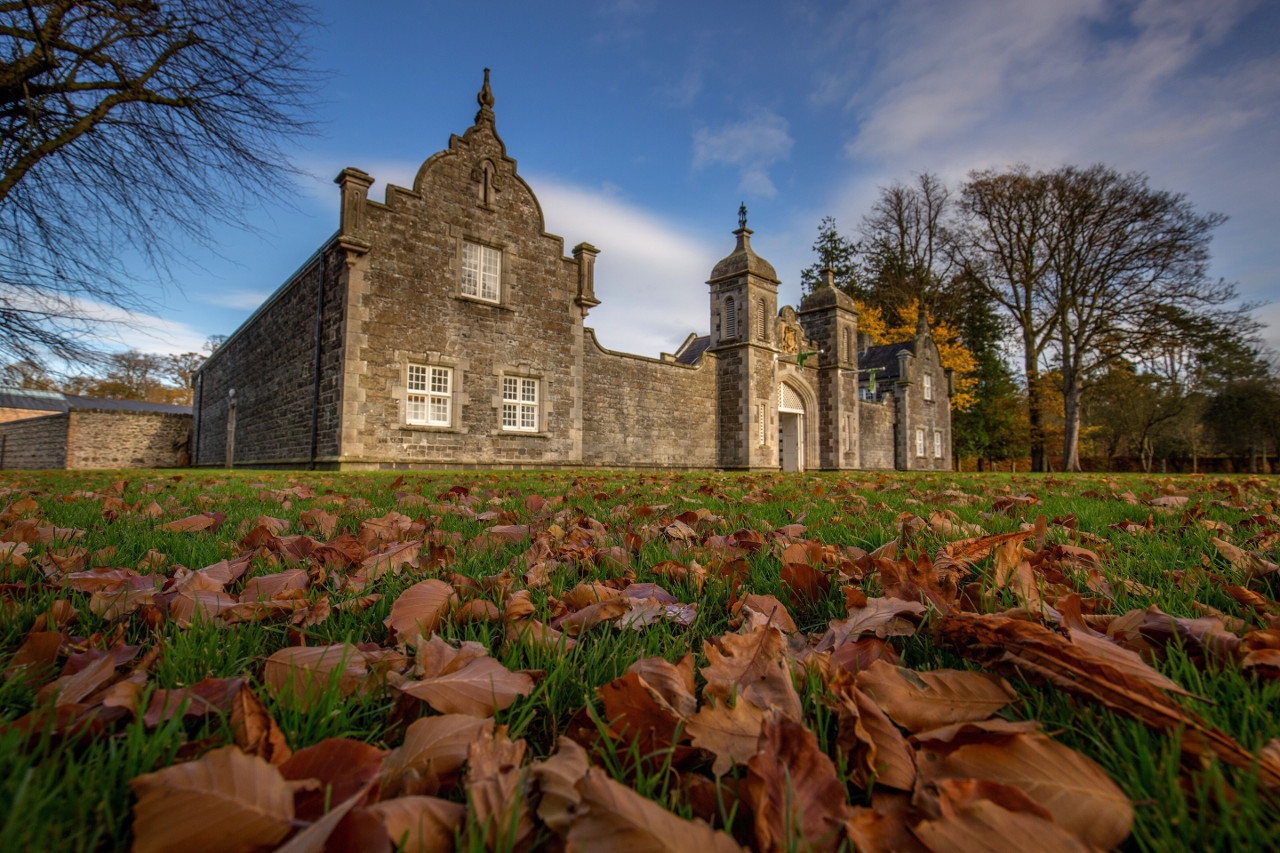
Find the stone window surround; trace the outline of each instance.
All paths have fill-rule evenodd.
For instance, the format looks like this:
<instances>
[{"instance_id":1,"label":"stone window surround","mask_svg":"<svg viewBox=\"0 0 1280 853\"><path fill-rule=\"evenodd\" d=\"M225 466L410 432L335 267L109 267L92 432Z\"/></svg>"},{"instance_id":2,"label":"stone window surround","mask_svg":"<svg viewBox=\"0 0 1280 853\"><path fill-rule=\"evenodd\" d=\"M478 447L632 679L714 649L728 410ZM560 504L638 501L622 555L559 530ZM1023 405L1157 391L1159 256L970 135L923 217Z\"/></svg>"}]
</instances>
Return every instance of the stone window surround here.
<instances>
[{"instance_id":1,"label":"stone window surround","mask_svg":"<svg viewBox=\"0 0 1280 853\"><path fill-rule=\"evenodd\" d=\"M915 434L916 457L925 457L925 427L916 427Z\"/></svg>"},{"instance_id":2,"label":"stone window surround","mask_svg":"<svg viewBox=\"0 0 1280 853\"><path fill-rule=\"evenodd\" d=\"M933 379L933 374L927 371L922 374L923 394L923 399L927 402L934 402Z\"/></svg>"},{"instance_id":3,"label":"stone window surround","mask_svg":"<svg viewBox=\"0 0 1280 853\"><path fill-rule=\"evenodd\" d=\"M418 364L411 361L406 366L407 377L406 388L406 422L413 425L442 426L447 427L452 426L453 414L453 368L440 365L428 365ZM411 413L414 407L414 398L418 398L422 408L421 419L413 419ZM443 404L443 419L436 419L437 404Z\"/></svg>"},{"instance_id":4,"label":"stone window surround","mask_svg":"<svg viewBox=\"0 0 1280 853\"><path fill-rule=\"evenodd\" d=\"M399 366L399 378L395 396L398 404L398 428L402 430L444 433L463 433L467 431L460 426L462 406L467 402L467 396L462 390L464 383L465 365L461 360L445 357L436 352L410 352L401 350L395 352L396 362ZM451 423L447 425L408 422L408 370L410 364L427 367L442 367L451 370L450 417Z\"/></svg>"},{"instance_id":5,"label":"stone window surround","mask_svg":"<svg viewBox=\"0 0 1280 853\"><path fill-rule=\"evenodd\" d=\"M491 434L495 436L526 438L550 438L546 425L552 408L547 399L547 382L544 373L525 363L513 364L495 365L494 374L496 381L491 399L494 411L495 427ZM504 380L509 377L520 379L534 379L537 383L537 427L534 431L503 427Z\"/></svg>"},{"instance_id":6,"label":"stone window surround","mask_svg":"<svg viewBox=\"0 0 1280 853\"><path fill-rule=\"evenodd\" d=\"M508 311L514 311L509 304L509 296L513 280L512 267L511 263L513 256L507 243L498 239L450 225L448 229L449 236L455 243L451 265L452 296L458 300ZM470 243L494 249L500 253L499 270L499 293L496 301L462 293L463 243Z\"/></svg>"},{"instance_id":7,"label":"stone window surround","mask_svg":"<svg viewBox=\"0 0 1280 853\"><path fill-rule=\"evenodd\" d=\"M942 458L942 430L934 430L933 441L933 454L934 458Z\"/></svg>"}]
</instances>

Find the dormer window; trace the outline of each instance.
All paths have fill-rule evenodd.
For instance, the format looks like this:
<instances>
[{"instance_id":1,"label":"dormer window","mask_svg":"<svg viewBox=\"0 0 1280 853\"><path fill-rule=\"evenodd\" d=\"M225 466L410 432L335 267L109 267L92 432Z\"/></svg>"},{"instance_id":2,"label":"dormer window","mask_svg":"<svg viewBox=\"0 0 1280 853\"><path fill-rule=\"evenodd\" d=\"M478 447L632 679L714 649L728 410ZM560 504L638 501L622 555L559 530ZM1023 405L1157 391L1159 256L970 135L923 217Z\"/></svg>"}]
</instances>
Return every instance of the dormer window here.
<instances>
[{"instance_id":1,"label":"dormer window","mask_svg":"<svg viewBox=\"0 0 1280 853\"><path fill-rule=\"evenodd\" d=\"M500 302L501 251L492 247L464 241L462 245L462 270L461 291L463 295L490 302Z\"/></svg>"}]
</instances>

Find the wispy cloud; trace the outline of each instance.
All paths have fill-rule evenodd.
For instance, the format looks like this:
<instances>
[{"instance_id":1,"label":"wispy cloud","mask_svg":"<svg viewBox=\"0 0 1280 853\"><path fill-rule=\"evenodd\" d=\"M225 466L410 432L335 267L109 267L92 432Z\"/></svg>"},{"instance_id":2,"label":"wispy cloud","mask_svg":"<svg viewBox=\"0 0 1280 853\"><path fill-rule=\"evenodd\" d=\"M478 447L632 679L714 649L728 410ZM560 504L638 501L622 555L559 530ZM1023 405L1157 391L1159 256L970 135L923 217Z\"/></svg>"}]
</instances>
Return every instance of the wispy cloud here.
<instances>
[{"instance_id":1,"label":"wispy cloud","mask_svg":"<svg viewBox=\"0 0 1280 853\"><path fill-rule=\"evenodd\" d=\"M777 190L769 176L768 169L773 163L788 159L794 143L787 120L768 109L760 109L756 114L742 121L714 129L702 127L695 130L693 142L693 169L698 169L713 165L727 165L740 169L739 189L744 193L770 198L776 196Z\"/></svg>"},{"instance_id":2,"label":"wispy cloud","mask_svg":"<svg viewBox=\"0 0 1280 853\"><path fill-rule=\"evenodd\" d=\"M202 291L194 297L204 303L231 310L250 311L256 310L272 294L268 291L262 291L238 289L229 291L209 290Z\"/></svg>"},{"instance_id":3,"label":"wispy cloud","mask_svg":"<svg viewBox=\"0 0 1280 853\"><path fill-rule=\"evenodd\" d=\"M706 333L709 300L704 282L716 260L714 242L692 238L687 230L619 197L613 190L578 186L550 176L525 176L542 204L549 231L565 238L567 248L585 239L602 250L596 264L595 291L602 304L593 310L588 320L605 348L653 356L662 351L671 351L691 332Z\"/></svg>"},{"instance_id":4,"label":"wispy cloud","mask_svg":"<svg viewBox=\"0 0 1280 853\"><path fill-rule=\"evenodd\" d=\"M0 297L6 306L20 310L35 311L61 320L51 321L68 334L110 350L138 349L145 352L161 354L175 354L200 351L208 337L185 323L166 319L140 311L112 305L81 297L28 290L16 291L0 289Z\"/></svg>"}]
</instances>

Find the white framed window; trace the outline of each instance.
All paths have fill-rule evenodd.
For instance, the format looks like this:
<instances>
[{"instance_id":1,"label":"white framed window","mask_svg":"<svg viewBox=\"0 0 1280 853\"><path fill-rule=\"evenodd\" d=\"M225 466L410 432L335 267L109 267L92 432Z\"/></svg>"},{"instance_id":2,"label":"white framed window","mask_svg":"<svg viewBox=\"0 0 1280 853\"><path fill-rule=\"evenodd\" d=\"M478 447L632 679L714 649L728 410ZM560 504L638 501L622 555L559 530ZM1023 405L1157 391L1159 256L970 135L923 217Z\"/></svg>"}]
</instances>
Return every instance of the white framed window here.
<instances>
[{"instance_id":1,"label":"white framed window","mask_svg":"<svg viewBox=\"0 0 1280 853\"><path fill-rule=\"evenodd\" d=\"M501 251L492 247L464 241L462 245L462 273L461 290L463 295L497 303L500 299Z\"/></svg>"},{"instance_id":2,"label":"white framed window","mask_svg":"<svg viewBox=\"0 0 1280 853\"><path fill-rule=\"evenodd\" d=\"M925 456L925 429L922 427L916 429L915 433L916 455L921 457Z\"/></svg>"},{"instance_id":3,"label":"white framed window","mask_svg":"<svg viewBox=\"0 0 1280 853\"><path fill-rule=\"evenodd\" d=\"M933 454L935 458L942 458L942 432L939 430L935 430L933 438L933 443L934 447Z\"/></svg>"},{"instance_id":4,"label":"white framed window","mask_svg":"<svg viewBox=\"0 0 1280 853\"><path fill-rule=\"evenodd\" d=\"M737 337L737 318L736 305L733 297L728 297L725 302L725 324L724 339L732 339Z\"/></svg>"},{"instance_id":5,"label":"white framed window","mask_svg":"<svg viewBox=\"0 0 1280 853\"><path fill-rule=\"evenodd\" d=\"M934 399L933 392L933 378L931 373L925 373L923 376L923 398L927 401L931 401Z\"/></svg>"},{"instance_id":6,"label":"white framed window","mask_svg":"<svg viewBox=\"0 0 1280 853\"><path fill-rule=\"evenodd\" d=\"M451 409L453 384L451 368L416 364L409 364L407 371L406 420L410 424L438 426L451 426Z\"/></svg>"},{"instance_id":7,"label":"white framed window","mask_svg":"<svg viewBox=\"0 0 1280 853\"><path fill-rule=\"evenodd\" d=\"M525 377L503 376L502 429L507 430L533 432L538 430L539 383L537 379Z\"/></svg>"}]
</instances>

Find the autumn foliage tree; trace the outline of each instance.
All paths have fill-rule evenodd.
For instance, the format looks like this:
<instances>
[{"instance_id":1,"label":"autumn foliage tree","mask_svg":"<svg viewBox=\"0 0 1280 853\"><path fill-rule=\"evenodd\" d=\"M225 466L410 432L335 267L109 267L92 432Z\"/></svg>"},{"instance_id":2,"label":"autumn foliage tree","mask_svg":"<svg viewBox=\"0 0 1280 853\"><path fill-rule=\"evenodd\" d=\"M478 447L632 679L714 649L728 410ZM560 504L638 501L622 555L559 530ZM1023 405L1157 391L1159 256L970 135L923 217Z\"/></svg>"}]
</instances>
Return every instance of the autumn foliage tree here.
<instances>
[{"instance_id":1,"label":"autumn foliage tree","mask_svg":"<svg viewBox=\"0 0 1280 853\"><path fill-rule=\"evenodd\" d=\"M948 323L937 320L926 310L933 339L938 348L942 367L954 371L954 386L950 404L953 411L965 411L977 401L974 395L978 379L974 374L977 367L977 361L961 339L957 330ZM886 321L883 312L874 307L859 304L859 331L869 335L875 345L912 339L916 332L916 322ZM900 314L906 316L918 311L918 301L910 300Z\"/></svg>"}]
</instances>

